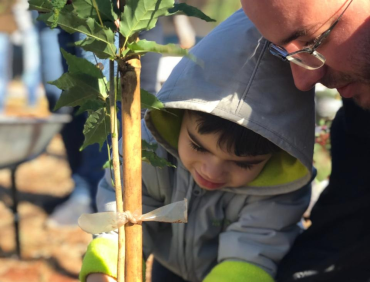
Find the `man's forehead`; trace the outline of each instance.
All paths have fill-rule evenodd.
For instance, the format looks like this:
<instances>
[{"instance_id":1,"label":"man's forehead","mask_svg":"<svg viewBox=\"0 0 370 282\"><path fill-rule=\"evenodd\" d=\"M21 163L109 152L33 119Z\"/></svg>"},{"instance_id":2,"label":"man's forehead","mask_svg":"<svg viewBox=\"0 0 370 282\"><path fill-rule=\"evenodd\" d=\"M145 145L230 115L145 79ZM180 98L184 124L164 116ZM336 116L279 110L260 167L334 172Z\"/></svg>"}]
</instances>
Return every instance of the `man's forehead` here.
<instances>
[{"instance_id":1,"label":"man's forehead","mask_svg":"<svg viewBox=\"0 0 370 282\"><path fill-rule=\"evenodd\" d=\"M310 35L317 29L321 26L321 23L312 23L312 24L296 26L292 31L288 31L282 32L279 35L279 39L277 39L273 42L278 45L282 46L291 42L301 37L308 35Z\"/></svg>"},{"instance_id":2,"label":"man's forehead","mask_svg":"<svg viewBox=\"0 0 370 282\"><path fill-rule=\"evenodd\" d=\"M320 17L323 12L321 11L329 4L324 0L312 0L308 1L304 0L297 0L293 1L287 0L243 0L241 1L244 11L265 38L279 45L283 45L299 37L310 33L321 24L324 17Z\"/></svg>"},{"instance_id":3,"label":"man's forehead","mask_svg":"<svg viewBox=\"0 0 370 282\"><path fill-rule=\"evenodd\" d=\"M304 1L300 0L291 1L289 0L240 0L245 13L246 13L251 19L253 15L259 16L257 17L268 18L272 21L276 19L269 17L273 14L279 18L286 17L291 17L295 15L304 9L308 6L307 2L311 3L317 1L317 0Z\"/></svg>"}]
</instances>

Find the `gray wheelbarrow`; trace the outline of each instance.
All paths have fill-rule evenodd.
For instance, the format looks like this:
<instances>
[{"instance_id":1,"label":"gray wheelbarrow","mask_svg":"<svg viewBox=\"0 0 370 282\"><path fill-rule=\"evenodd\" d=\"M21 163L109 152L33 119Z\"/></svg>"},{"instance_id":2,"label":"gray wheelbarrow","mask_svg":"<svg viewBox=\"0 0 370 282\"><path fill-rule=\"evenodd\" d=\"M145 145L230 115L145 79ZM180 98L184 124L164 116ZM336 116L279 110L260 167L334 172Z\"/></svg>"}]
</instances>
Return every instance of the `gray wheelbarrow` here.
<instances>
[{"instance_id":1,"label":"gray wheelbarrow","mask_svg":"<svg viewBox=\"0 0 370 282\"><path fill-rule=\"evenodd\" d=\"M11 188L13 203L12 209L14 217L14 222L16 246L16 251L19 258L21 257L21 252L19 230L19 224L18 203L16 181L16 169L20 164L33 159L43 153L53 137L60 131L64 124L69 122L71 119L70 115L54 114L44 118L32 118L5 116L0 116L0 169L7 168L11 170Z\"/></svg>"}]
</instances>

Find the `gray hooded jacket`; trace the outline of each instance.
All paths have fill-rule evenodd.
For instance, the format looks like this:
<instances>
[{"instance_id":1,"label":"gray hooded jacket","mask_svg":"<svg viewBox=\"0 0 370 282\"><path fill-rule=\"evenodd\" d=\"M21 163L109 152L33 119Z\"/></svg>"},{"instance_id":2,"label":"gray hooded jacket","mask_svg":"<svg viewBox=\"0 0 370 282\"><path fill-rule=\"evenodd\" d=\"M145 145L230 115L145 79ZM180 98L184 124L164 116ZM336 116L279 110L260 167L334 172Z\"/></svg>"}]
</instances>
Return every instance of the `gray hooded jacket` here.
<instances>
[{"instance_id":1,"label":"gray hooded jacket","mask_svg":"<svg viewBox=\"0 0 370 282\"><path fill-rule=\"evenodd\" d=\"M203 62L201 66L186 58L177 65L157 96L164 104L168 111L148 111L142 123L142 138L151 143L159 144L156 153L174 163L178 168L157 168L143 162L143 213L173 202L187 198L189 202L188 224L143 223L145 256L153 253L161 264L188 281L202 281L216 264L227 260L248 262L262 268L274 277L279 262L289 249L300 230L297 224L309 203L310 190L308 184L312 176L312 161L314 138L314 98L313 91L306 93L298 91L294 85L289 65L272 56L267 49L268 42L265 41L240 9L193 48L192 53ZM181 113L183 109L202 111L233 121L252 130L273 142L283 150L272 157L258 177L252 183L240 188L226 188L216 191L207 191L199 187L179 159L177 148L178 136L181 123ZM99 185L97 200L99 211L115 211L115 198L108 170ZM177 115L172 115L167 112L172 111ZM113 234L104 234L107 238Z\"/></svg>"}]
</instances>

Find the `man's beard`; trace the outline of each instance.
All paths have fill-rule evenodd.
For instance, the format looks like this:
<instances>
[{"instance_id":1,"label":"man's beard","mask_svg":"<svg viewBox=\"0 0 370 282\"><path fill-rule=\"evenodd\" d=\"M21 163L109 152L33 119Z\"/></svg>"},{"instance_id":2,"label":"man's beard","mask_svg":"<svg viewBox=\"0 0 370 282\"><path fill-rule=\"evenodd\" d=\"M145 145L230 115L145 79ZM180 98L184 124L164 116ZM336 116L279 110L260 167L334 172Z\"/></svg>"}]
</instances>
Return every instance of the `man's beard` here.
<instances>
[{"instance_id":1,"label":"man's beard","mask_svg":"<svg viewBox=\"0 0 370 282\"><path fill-rule=\"evenodd\" d=\"M368 54L362 56L359 54L357 54L357 59L359 55L364 60L360 62L358 60L356 61L354 57L352 61L354 68L361 71L353 73L347 73L334 71L329 68L327 73L320 82L324 85L329 88L337 88L352 83L359 83L367 86L363 91L367 92L354 93L353 99L357 105L366 110L370 110L370 55Z\"/></svg>"},{"instance_id":2,"label":"man's beard","mask_svg":"<svg viewBox=\"0 0 370 282\"><path fill-rule=\"evenodd\" d=\"M370 110L370 55L367 49L370 47L370 38L368 35L365 40L364 46L357 47L361 50L356 50L359 52L352 52L351 60L356 68L360 70L360 72L356 73L354 78L364 84L369 86L369 92L365 93L355 93L355 96L353 98L357 105L366 110Z\"/></svg>"},{"instance_id":3,"label":"man's beard","mask_svg":"<svg viewBox=\"0 0 370 282\"><path fill-rule=\"evenodd\" d=\"M368 93L368 94L365 98L363 97L357 96L359 97L353 97L353 99L358 106L365 110L370 111L370 93Z\"/></svg>"}]
</instances>

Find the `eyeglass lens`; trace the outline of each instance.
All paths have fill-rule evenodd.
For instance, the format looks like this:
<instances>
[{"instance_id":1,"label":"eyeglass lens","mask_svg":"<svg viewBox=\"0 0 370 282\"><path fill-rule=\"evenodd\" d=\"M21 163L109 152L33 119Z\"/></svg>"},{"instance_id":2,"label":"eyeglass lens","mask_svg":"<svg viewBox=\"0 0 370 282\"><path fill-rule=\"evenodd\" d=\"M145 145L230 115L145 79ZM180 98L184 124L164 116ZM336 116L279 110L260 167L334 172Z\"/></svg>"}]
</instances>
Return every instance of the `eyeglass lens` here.
<instances>
[{"instance_id":1,"label":"eyeglass lens","mask_svg":"<svg viewBox=\"0 0 370 282\"><path fill-rule=\"evenodd\" d=\"M315 69L321 67L325 63L325 59L321 59L310 53L305 52L301 52L293 55L287 56L287 60L291 61L291 62L299 64L301 66L307 66Z\"/></svg>"}]
</instances>

